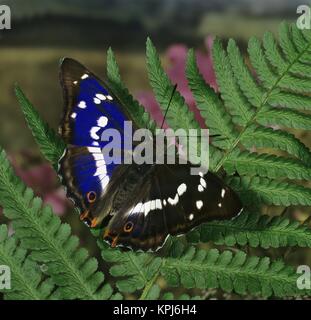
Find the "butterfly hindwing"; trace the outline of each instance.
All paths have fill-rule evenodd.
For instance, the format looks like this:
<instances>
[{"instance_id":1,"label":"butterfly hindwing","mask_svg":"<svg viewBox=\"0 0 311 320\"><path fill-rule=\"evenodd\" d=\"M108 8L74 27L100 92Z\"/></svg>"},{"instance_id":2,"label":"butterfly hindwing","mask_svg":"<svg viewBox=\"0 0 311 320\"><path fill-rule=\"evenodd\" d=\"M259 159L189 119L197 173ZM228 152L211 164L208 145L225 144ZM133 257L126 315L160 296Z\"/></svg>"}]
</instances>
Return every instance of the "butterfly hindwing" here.
<instances>
[{"instance_id":1,"label":"butterfly hindwing","mask_svg":"<svg viewBox=\"0 0 311 320\"><path fill-rule=\"evenodd\" d=\"M229 219L239 214L242 209L242 205L237 195L220 179L215 174L211 173L196 175L190 175L190 169L189 165L156 165L151 171L149 182L142 185L137 184L137 190L144 190L144 194L139 194L134 203L131 203L115 213L108 225L104 235L104 239L113 245L117 245L139 249L146 250L150 249L155 250L163 245L168 235L176 235L185 233L201 223L213 220ZM131 226L131 229L126 230L127 224Z\"/></svg>"}]
</instances>

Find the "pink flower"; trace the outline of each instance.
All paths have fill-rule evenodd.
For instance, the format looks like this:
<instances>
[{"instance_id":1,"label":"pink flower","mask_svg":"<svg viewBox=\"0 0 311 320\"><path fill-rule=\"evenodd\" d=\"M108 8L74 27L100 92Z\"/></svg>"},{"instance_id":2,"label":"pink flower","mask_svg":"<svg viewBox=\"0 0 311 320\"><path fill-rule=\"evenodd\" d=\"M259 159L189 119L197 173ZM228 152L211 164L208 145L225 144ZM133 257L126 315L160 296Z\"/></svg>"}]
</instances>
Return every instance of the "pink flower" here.
<instances>
[{"instance_id":1,"label":"pink flower","mask_svg":"<svg viewBox=\"0 0 311 320\"><path fill-rule=\"evenodd\" d=\"M9 157L11 158L11 162L14 168L16 175L20 177L26 185L34 190L35 194L42 198L44 203L51 205L52 209L56 214L61 215L65 213L68 208L69 208L70 204L66 197L65 191L59 185L56 173L50 165L46 163L34 166L28 169L24 169L18 164L14 157Z\"/></svg>"},{"instance_id":2,"label":"pink flower","mask_svg":"<svg viewBox=\"0 0 311 320\"><path fill-rule=\"evenodd\" d=\"M196 119L200 124L202 128L206 127L205 122L196 106L196 104L191 91L188 86L188 82L185 73L185 69L188 49L185 45L179 44L170 46L167 51L166 56L170 63L170 65L166 71L172 83L177 84L177 88L189 106L189 108L194 114ZM218 90L216 79L211 56L211 50L213 42L213 37L206 37L205 44L208 53L197 50L196 53L198 67L206 82L216 91ZM160 125L161 125L163 119L163 115L158 104L155 99L153 93L149 92L138 92L137 98L140 102L152 116L155 121Z\"/></svg>"}]
</instances>

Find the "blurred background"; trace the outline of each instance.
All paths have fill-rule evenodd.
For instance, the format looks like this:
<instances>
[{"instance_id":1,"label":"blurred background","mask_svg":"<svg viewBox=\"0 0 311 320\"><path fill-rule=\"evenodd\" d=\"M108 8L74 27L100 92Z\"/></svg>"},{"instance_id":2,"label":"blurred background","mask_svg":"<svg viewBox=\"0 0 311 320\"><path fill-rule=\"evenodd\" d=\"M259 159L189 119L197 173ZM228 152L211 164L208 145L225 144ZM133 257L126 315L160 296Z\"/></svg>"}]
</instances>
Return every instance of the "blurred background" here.
<instances>
[{"instance_id":1,"label":"blurred background","mask_svg":"<svg viewBox=\"0 0 311 320\"><path fill-rule=\"evenodd\" d=\"M12 30L0 30L0 144L7 152L19 176L41 196L46 203L50 203L56 212L74 225L74 231L80 235L83 243L93 252L96 248L90 236L83 237L83 234L89 234L89 230L80 223L77 216L69 214L71 207L58 183L55 173L43 160L26 124L14 94L14 83L18 83L45 120L56 130L62 114L62 94L58 79L58 66L60 58L67 56L77 59L102 78L105 74L106 49L111 46L116 54L123 80L134 95L150 110L156 110L156 105L148 85L145 63L145 40L150 36L160 53L164 65L171 79L176 82L190 105L194 103L187 89L183 71L187 48L192 47L196 49L199 66L206 80L217 90L211 58L209 52L214 36L219 36L225 40L232 36L238 41L241 49L245 51L247 39L252 35L261 36L266 29L276 33L281 20L293 21L297 19L296 9L302 0L126 0L1 0L0 4L10 5L12 15Z\"/></svg>"}]
</instances>

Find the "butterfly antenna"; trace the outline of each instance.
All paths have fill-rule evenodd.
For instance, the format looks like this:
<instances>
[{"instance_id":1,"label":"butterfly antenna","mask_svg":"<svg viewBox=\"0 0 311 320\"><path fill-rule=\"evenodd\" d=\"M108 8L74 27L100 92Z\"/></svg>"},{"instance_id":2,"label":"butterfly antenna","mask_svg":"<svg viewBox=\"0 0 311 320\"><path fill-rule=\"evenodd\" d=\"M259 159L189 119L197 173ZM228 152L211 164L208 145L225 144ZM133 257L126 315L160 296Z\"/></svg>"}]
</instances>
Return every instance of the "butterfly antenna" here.
<instances>
[{"instance_id":1,"label":"butterfly antenna","mask_svg":"<svg viewBox=\"0 0 311 320\"><path fill-rule=\"evenodd\" d=\"M167 115L169 108L171 104L171 102L177 88L177 84L175 84L174 88L173 88L171 96L167 107L164 115L160 129L162 129Z\"/></svg>"}]
</instances>

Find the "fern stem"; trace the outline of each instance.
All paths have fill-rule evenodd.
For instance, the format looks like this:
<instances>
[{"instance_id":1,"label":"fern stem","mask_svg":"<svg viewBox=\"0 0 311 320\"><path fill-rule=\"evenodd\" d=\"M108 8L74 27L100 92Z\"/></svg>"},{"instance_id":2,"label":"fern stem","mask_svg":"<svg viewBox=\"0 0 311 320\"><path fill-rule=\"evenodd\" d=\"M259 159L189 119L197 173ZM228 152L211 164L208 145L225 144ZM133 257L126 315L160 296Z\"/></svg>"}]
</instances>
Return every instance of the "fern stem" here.
<instances>
[{"instance_id":1,"label":"fern stem","mask_svg":"<svg viewBox=\"0 0 311 320\"><path fill-rule=\"evenodd\" d=\"M264 98L261 103L258 107L256 112L247 123L240 132L236 139L233 142L231 146L224 154L222 158L215 167L214 171L216 172L220 170L220 169L228 158L232 151L236 148L248 127L253 123L263 107L265 106L271 93L276 89L279 83L287 74L293 65L298 62L298 61L309 49L311 45L311 43L309 43L297 56L295 59L290 62L288 66L280 76L279 76L274 84L268 91L265 95Z\"/></svg>"},{"instance_id":2,"label":"fern stem","mask_svg":"<svg viewBox=\"0 0 311 320\"><path fill-rule=\"evenodd\" d=\"M160 268L154 275L146 284L140 297L139 296L139 300L146 300L147 297L150 291L157 279L160 273Z\"/></svg>"}]
</instances>

